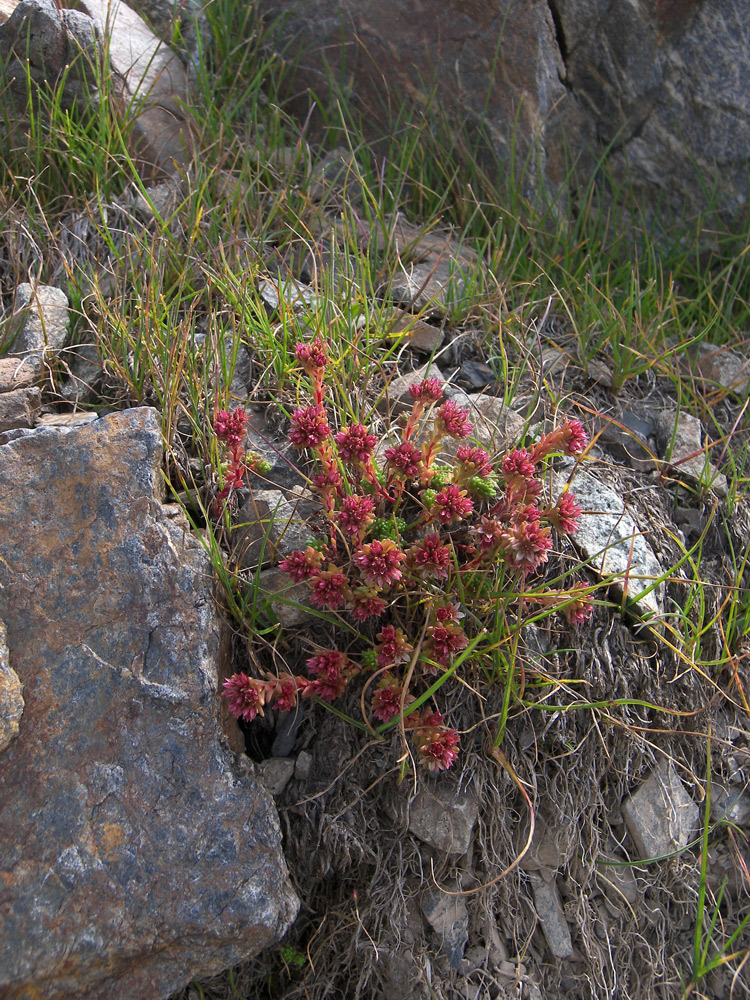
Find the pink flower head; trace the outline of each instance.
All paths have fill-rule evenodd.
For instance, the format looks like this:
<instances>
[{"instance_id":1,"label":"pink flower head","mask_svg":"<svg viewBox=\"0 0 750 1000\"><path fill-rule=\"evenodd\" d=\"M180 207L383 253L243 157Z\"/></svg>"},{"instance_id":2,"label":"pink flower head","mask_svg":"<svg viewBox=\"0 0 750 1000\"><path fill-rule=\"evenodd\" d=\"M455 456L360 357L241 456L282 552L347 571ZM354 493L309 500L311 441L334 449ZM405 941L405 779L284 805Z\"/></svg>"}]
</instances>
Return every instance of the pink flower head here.
<instances>
[{"instance_id":1,"label":"pink flower head","mask_svg":"<svg viewBox=\"0 0 750 1000\"><path fill-rule=\"evenodd\" d=\"M225 410L218 412L214 421L214 432L218 438L230 446L236 446L242 443L246 434L247 415L243 407L237 407L231 414Z\"/></svg>"},{"instance_id":2,"label":"pink flower head","mask_svg":"<svg viewBox=\"0 0 750 1000\"><path fill-rule=\"evenodd\" d=\"M331 567L326 571L321 571L312 579L310 600L316 607L335 610L341 607L347 601L349 594L348 580L336 567Z\"/></svg>"},{"instance_id":3,"label":"pink flower head","mask_svg":"<svg viewBox=\"0 0 750 1000\"><path fill-rule=\"evenodd\" d=\"M355 588L352 592L352 605L350 613L358 622L363 622L372 617L380 617L386 608L386 602L379 596L375 587L368 586Z\"/></svg>"},{"instance_id":4,"label":"pink flower head","mask_svg":"<svg viewBox=\"0 0 750 1000\"><path fill-rule=\"evenodd\" d=\"M421 401L425 405L440 400L443 395L442 382L436 378L428 378L420 382L414 383L410 385L408 391L412 399Z\"/></svg>"},{"instance_id":5,"label":"pink flower head","mask_svg":"<svg viewBox=\"0 0 750 1000\"><path fill-rule=\"evenodd\" d=\"M334 436L338 449L339 455L343 461L355 464L364 464L372 454L377 441L376 436L368 431L363 424L355 424L343 429Z\"/></svg>"},{"instance_id":6,"label":"pink flower head","mask_svg":"<svg viewBox=\"0 0 750 1000\"><path fill-rule=\"evenodd\" d=\"M338 514L338 522L345 534L352 536L361 535L374 520L375 503L370 496L351 495L344 498L341 508Z\"/></svg>"},{"instance_id":7,"label":"pink flower head","mask_svg":"<svg viewBox=\"0 0 750 1000\"><path fill-rule=\"evenodd\" d=\"M580 588L574 588L571 592L571 597L577 591L581 591L580 596L577 596L574 601L562 609L565 616L568 622L575 625L584 623L591 615L593 611L593 606L588 599L588 595Z\"/></svg>"},{"instance_id":8,"label":"pink flower head","mask_svg":"<svg viewBox=\"0 0 750 1000\"><path fill-rule=\"evenodd\" d=\"M295 354L298 361L304 366L307 373L311 375L324 369L327 363L327 359L326 346L320 338L316 337L312 342L308 343L299 342L295 347Z\"/></svg>"},{"instance_id":9,"label":"pink flower head","mask_svg":"<svg viewBox=\"0 0 750 1000\"><path fill-rule=\"evenodd\" d=\"M306 660L307 671L316 679L305 686L304 695L308 696L313 694L325 701L331 701L343 694L350 679L356 673L356 669L346 655L337 650L330 650L321 652Z\"/></svg>"},{"instance_id":10,"label":"pink flower head","mask_svg":"<svg viewBox=\"0 0 750 1000\"><path fill-rule=\"evenodd\" d=\"M323 471L316 473L312 476L312 483L317 489L323 493L332 491L337 492L343 485L343 479L338 469L334 466L329 466Z\"/></svg>"},{"instance_id":11,"label":"pink flower head","mask_svg":"<svg viewBox=\"0 0 750 1000\"><path fill-rule=\"evenodd\" d=\"M436 428L441 433L457 439L467 438L472 430L472 425L468 419L468 412L457 405L454 400L448 398L437 410Z\"/></svg>"},{"instance_id":12,"label":"pink flower head","mask_svg":"<svg viewBox=\"0 0 750 1000\"><path fill-rule=\"evenodd\" d=\"M223 693L229 702L229 710L236 718L251 722L258 714L263 715L263 706L266 702L267 686L265 682L249 677L246 673L240 672L233 675L224 681L223 688Z\"/></svg>"},{"instance_id":13,"label":"pink flower head","mask_svg":"<svg viewBox=\"0 0 750 1000\"><path fill-rule=\"evenodd\" d=\"M298 409L291 416L291 428L289 432L289 439L296 448L317 448L330 434L330 427L325 409L321 403Z\"/></svg>"},{"instance_id":14,"label":"pink flower head","mask_svg":"<svg viewBox=\"0 0 750 1000\"><path fill-rule=\"evenodd\" d=\"M502 543L505 556L510 565L521 572L524 576L534 571L543 563L547 561L549 551L552 547L549 527L541 527L539 521L522 521L509 525L503 534Z\"/></svg>"},{"instance_id":15,"label":"pink flower head","mask_svg":"<svg viewBox=\"0 0 750 1000\"><path fill-rule=\"evenodd\" d=\"M402 688L394 676L386 675L381 679L372 698L372 712L374 717L384 723L398 715L400 711ZM407 694L404 700L404 708L414 701L414 696Z\"/></svg>"},{"instance_id":16,"label":"pink flower head","mask_svg":"<svg viewBox=\"0 0 750 1000\"><path fill-rule=\"evenodd\" d=\"M441 623L450 622L456 622L465 617L465 613L460 610L460 606L447 601L439 603L436 607L434 612L436 620Z\"/></svg>"},{"instance_id":17,"label":"pink flower head","mask_svg":"<svg viewBox=\"0 0 750 1000\"><path fill-rule=\"evenodd\" d=\"M546 514L547 518L561 533L574 534L579 527L578 519L582 513L582 509L576 501L574 496L566 492L559 497L555 506Z\"/></svg>"},{"instance_id":18,"label":"pink flower head","mask_svg":"<svg viewBox=\"0 0 750 1000\"><path fill-rule=\"evenodd\" d=\"M294 677L289 674L281 674L276 681L274 695L274 699L272 707L282 712L290 710L296 706L297 702L297 683Z\"/></svg>"},{"instance_id":19,"label":"pink flower head","mask_svg":"<svg viewBox=\"0 0 750 1000\"><path fill-rule=\"evenodd\" d=\"M457 450L457 460L463 468L462 471L467 478L474 476L487 477L493 470L489 454L486 450L468 445L460 445Z\"/></svg>"},{"instance_id":20,"label":"pink flower head","mask_svg":"<svg viewBox=\"0 0 750 1000\"><path fill-rule=\"evenodd\" d=\"M432 626L428 629L429 638L428 645L428 650L432 655L432 659L442 665L447 665L454 655L468 646L468 639L459 624L448 621L443 623Z\"/></svg>"},{"instance_id":21,"label":"pink flower head","mask_svg":"<svg viewBox=\"0 0 750 1000\"><path fill-rule=\"evenodd\" d=\"M422 577L440 579L447 578L452 562L451 550L442 543L439 535L433 532L416 541L407 552L409 564L415 573Z\"/></svg>"},{"instance_id":22,"label":"pink flower head","mask_svg":"<svg viewBox=\"0 0 750 1000\"><path fill-rule=\"evenodd\" d=\"M503 537L504 528L501 522L492 517L482 516L479 524L474 528L474 533L482 551L487 552L501 545Z\"/></svg>"},{"instance_id":23,"label":"pink flower head","mask_svg":"<svg viewBox=\"0 0 750 1000\"><path fill-rule=\"evenodd\" d=\"M406 558L405 554L399 549L394 541L387 539L376 540L362 546L360 550L354 554L353 561L360 570L365 581L379 588L384 589L393 585L403 577L400 565Z\"/></svg>"},{"instance_id":24,"label":"pink flower head","mask_svg":"<svg viewBox=\"0 0 750 1000\"><path fill-rule=\"evenodd\" d=\"M402 629L387 625L377 636L378 642L376 646L377 656L377 663L379 667L395 665L409 660L409 655L413 650L413 645L409 643Z\"/></svg>"},{"instance_id":25,"label":"pink flower head","mask_svg":"<svg viewBox=\"0 0 750 1000\"><path fill-rule=\"evenodd\" d=\"M281 571L289 575L294 582L300 582L321 571L323 563L323 555L318 551L310 546L303 550L295 550L278 563L278 567Z\"/></svg>"},{"instance_id":26,"label":"pink flower head","mask_svg":"<svg viewBox=\"0 0 750 1000\"><path fill-rule=\"evenodd\" d=\"M467 490L460 490L456 484L450 484L439 491L435 497L432 510L434 518L441 524L446 525L454 521L460 521L472 513L474 506L473 501L467 495Z\"/></svg>"},{"instance_id":27,"label":"pink flower head","mask_svg":"<svg viewBox=\"0 0 750 1000\"><path fill-rule=\"evenodd\" d=\"M501 467L504 478L509 481L516 478L529 479L533 478L536 470L532 457L526 449L521 448L507 453L502 460Z\"/></svg>"},{"instance_id":28,"label":"pink flower head","mask_svg":"<svg viewBox=\"0 0 750 1000\"><path fill-rule=\"evenodd\" d=\"M392 446L386 449L384 453L385 458L389 464L401 472L408 478L413 478L419 475L422 456L422 452L407 440L397 446Z\"/></svg>"},{"instance_id":29,"label":"pink flower head","mask_svg":"<svg viewBox=\"0 0 750 1000\"><path fill-rule=\"evenodd\" d=\"M563 433L563 449L567 455L576 455L581 453L588 443L588 435L580 421L576 419L564 423L561 429Z\"/></svg>"},{"instance_id":30,"label":"pink flower head","mask_svg":"<svg viewBox=\"0 0 750 1000\"><path fill-rule=\"evenodd\" d=\"M454 763L458 756L459 735L456 731L434 726L427 726L414 730L413 736L421 763L425 764L429 770L436 773L443 769L447 769Z\"/></svg>"}]
</instances>

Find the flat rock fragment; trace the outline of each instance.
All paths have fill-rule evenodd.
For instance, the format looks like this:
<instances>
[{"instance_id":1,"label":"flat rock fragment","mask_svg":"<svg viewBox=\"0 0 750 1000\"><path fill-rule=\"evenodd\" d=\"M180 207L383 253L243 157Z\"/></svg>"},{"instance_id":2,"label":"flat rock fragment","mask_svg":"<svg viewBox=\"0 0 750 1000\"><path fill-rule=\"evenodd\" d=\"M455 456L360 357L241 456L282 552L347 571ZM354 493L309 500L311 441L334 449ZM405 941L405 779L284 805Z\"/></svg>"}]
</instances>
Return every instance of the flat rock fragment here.
<instances>
[{"instance_id":1,"label":"flat rock fragment","mask_svg":"<svg viewBox=\"0 0 750 1000\"><path fill-rule=\"evenodd\" d=\"M297 901L287 879L273 803L244 756L235 758L221 729L220 680L229 670L229 638L214 601L211 562L177 506L162 504L162 438L157 412L140 407L81 424L6 432L0 445L0 618L6 625L9 660L24 690L19 731L0 754L0 995L6 1000L42 996L47 1000L160 1000L197 976L217 973L278 940L296 914Z\"/></svg>"},{"instance_id":2,"label":"flat rock fragment","mask_svg":"<svg viewBox=\"0 0 750 1000\"><path fill-rule=\"evenodd\" d=\"M699 808L688 794L671 762L663 761L642 785L622 803L622 811L625 822L641 859L659 858L683 849L688 844L696 829L699 817Z\"/></svg>"},{"instance_id":3,"label":"flat rock fragment","mask_svg":"<svg viewBox=\"0 0 750 1000\"><path fill-rule=\"evenodd\" d=\"M601 483L588 473L578 469L574 474L570 490L583 510L578 529L572 538L591 568L603 578L610 579L615 593L621 597L627 585L627 596L639 614L652 616L660 614L663 589L662 583L648 593L644 593L662 574L662 569L652 549L633 517L627 510L622 499L615 491ZM564 471L553 471L551 480L553 499L557 497L567 485L570 475Z\"/></svg>"},{"instance_id":4,"label":"flat rock fragment","mask_svg":"<svg viewBox=\"0 0 750 1000\"><path fill-rule=\"evenodd\" d=\"M439 782L425 782L410 805L408 815L408 828L412 833L444 854L461 855L468 851L473 830L478 814L478 802L473 792L456 789L452 784Z\"/></svg>"},{"instance_id":5,"label":"flat rock fragment","mask_svg":"<svg viewBox=\"0 0 750 1000\"><path fill-rule=\"evenodd\" d=\"M530 878L534 900L535 908L550 950L555 957L559 959L569 958L573 953L573 949L569 926L564 915L558 889L554 881L547 881L539 875L531 875Z\"/></svg>"},{"instance_id":6,"label":"flat rock fragment","mask_svg":"<svg viewBox=\"0 0 750 1000\"><path fill-rule=\"evenodd\" d=\"M468 941L469 918L464 897L443 892L438 887L427 891L421 905L422 912L439 939L453 969L459 969Z\"/></svg>"}]
</instances>

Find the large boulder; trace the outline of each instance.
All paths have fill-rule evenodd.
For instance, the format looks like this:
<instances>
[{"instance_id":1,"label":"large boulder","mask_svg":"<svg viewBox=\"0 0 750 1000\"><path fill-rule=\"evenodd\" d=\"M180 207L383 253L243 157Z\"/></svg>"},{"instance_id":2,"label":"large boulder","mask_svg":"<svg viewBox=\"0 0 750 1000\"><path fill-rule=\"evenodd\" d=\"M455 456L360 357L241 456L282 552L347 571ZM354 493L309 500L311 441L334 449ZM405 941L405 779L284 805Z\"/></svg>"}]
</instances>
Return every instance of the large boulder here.
<instances>
[{"instance_id":1,"label":"large boulder","mask_svg":"<svg viewBox=\"0 0 750 1000\"><path fill-rule=\"evenodd\" d=\"M0 619L8 629L0 687L5 735L0 745L0 995L6 1000L30 996L66 1000L156 1000L185 985L194 975L217 973L278 940L296 914L297 900L288 882L273 803L245 757L234 755L222 730L219 683L228 666L228 637L212 598L210 560L177 507L161 503L161 434L156 411L142 407L71 426L10 431L0 436Z\"/></svg>"},{"instance_id":2,"label":"large boulder","mask_svg":"<svg viewBox=\"0 0 750 1000\"><path fill-rule=\"evenodd\" d=\"M298 95L306 85L324 94L330 78L339 74L367 118L383 121L394 90L421 106L432 85L462 121L484 126L498 157L506 162L512 147L528 193L541 181L554 190L565 185L571 161L578 159L581 178L587 179L596 160L606 156L615 180L630 183L647 207L665 202L678 209L700 207L713 199L729 214L738 214L747 203L747 165L750 154L750 21L745 0L523 0L309 0L260 0L259 6L269 21L282 14L275 27L278 47L300 62L293 84Z\"/></svg>"}]
</instances>

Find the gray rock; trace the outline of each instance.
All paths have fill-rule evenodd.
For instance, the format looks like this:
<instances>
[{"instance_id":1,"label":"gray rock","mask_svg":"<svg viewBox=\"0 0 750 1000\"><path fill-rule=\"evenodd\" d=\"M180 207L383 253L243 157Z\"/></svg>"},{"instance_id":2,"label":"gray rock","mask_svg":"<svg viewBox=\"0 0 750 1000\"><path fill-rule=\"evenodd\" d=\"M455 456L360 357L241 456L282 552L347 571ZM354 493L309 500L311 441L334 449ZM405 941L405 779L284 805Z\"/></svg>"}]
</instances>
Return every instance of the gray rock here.
<instances>
[{"instance_id":1,"label":"gray rock","mask_svg":"<svg viewBox=\"0 0 750 1000\"><path fill-rule=\"evenodd\" d=\"M387 335L390 339L396 339L413 350L425 354L432 354L440 348L444 338L443 330L402 309L396 309L388 324Z\"/></svg>"},{"instance_id":2,"label":"gray rock","mask_svg":"<svg viewBox=\"0 0 750 1000\"><path fill-rule=\"evenodd\" d=\"M313 764L313 756L309 752L302 750L298 755L294 767L294 775L297 780L305 781L309 778Z\"/></svg>"},{"instance_id":3,"label":"gray rock","mask_svg":"<svg viewBox=\"0 0 750 1000\"><path fill-rule=\"evenodd\" d=\"M19 724L24 710L23 687L18 676L9 664L5 625L0 621L0 754L4 751L19 731Z\"/></svg>"},{"instance_id":4,"label":"gray rock","mask_svg":"<svg viewBox=\"0 0 750 1000\"><path fill-rule=\"evenodd\" d=\"M78 6L97 24L100 34L107 37L107 53L119 90L120 103L129 117L129 143L142 179L150 184L177 175L186 169L193 152L194 138L183 108L188 99L188 85L185 70L177 55L151 30L142 17L120 0L78 0Z\"/></svg>"},{"instance_id":5,"label":"gray rock","mask_svg":"<svg viewBox=\"0 0 750 1000\"><path fill-rule=\"evenodd\" d=\"M281 279L261 278L258 285L259 294L270 313L277 313L282 307L296 311L311 311L317 303L317 296L313 288L297 282L291 279Z\"/></svg>"},{"instance_id":6,"label":"gray rock","mask_svg":"<svg viewBox=\"0 0 750 1000\"><path fill-rule=\"evenodd\" d=\"M30 428L34 426L41 403L40 391L36 386L12 390L0 393L0 432L18 428Z\"/></svg>"},{"instance_id":7,"label":"gray rock","mask_svg":"<svg viewBox=\"0 0 750 1000\"><path fill-rule=\"evenodd\" d=\"M666 410L660 413L656 427L657 442L661 455L675 470L678 477L685 474L703 485L712 489L720 496L727 496L727 481L725 476L716 470L703 448L703 431L700 419L688 413Z\"/></svg>"},{"instance_id":8,"label":"gray rock","mask_svg":"<svg viewBox=\"0 0 750 1000\"><path fill-rule=\"evenodd\" d=\"M304 582L293 584L287 575L275 568L261 570L259 577L259 587L261 598L267 602L269 610L282 628L293 628L310 622L315 616L309 604L309 589Z\"/></svg>"},{"instance_id":9,"label":"gray rock","mask_svg":"<svg viewBox=\"0 0 750 1000\"><path fill-rule=\"evenodd\" d=\"M468 927L469 919L464 897L459 895L450 895L435 888L427 891L421 905L422 912L439 939L442 947L454 969L460 968L468 940Z\"/></svg>"},{"instance_id":10,"label":"gray rock","mask_svg":"<svg viewBox=\"0 0 750 1000\"><path fill-rule=\"evenodd\" d=\"M735 396L744 397L750 392L750 359L728 348L701 343L698 348L697 371L707 384L708 391L718 388L730 390Z\"/></svg>"},{"instance_id":11,"label":"gray rock","mask_svg":"<svg viewBox=\"0 0 750 1000\"><path fill-rule=\"evenodd\" d=\"M699 809L686 791L670 761L662 761L657 768L643 784L621 804L623 817L641 860L662 857L684 848L691 840L699 819Z\"/></svg>"},{"instance_id":12,"label":"gray rock","mask_svg":"<svg viewBox=\"0 0 750 1000\"><path fill-rule=\"evenodd\" d=\"M568 959L573 953L573 949L570 930L563 911L558 889L554 880L549 882L539 875L531 875L530 879L534 900L535 908L550 950L557 959Z\"/></svg>"},{"instance_id":13,"label":"gray rock","mask_svg":"<svg viewBox=\"0 0 750 1000\"><path fill-rule=\"evenodd\" d=\"M498 397L481 394L471 394L469 398L469 418L473 425L473 438L483 447L494 454L502 452L509 448L515 447L525 428L525 421Z\"/></svg>"},{"instance_id":14,"label":"gray rock","mask_svg":"<svg viewBox=\"0 0 750 1000\"><path fill-rule=\"evenodd\" d=\"M605 446L608 452L619 462L641 471L645 471L653 467L652 453L648 445L648 439L654 432L654 424L641 418L628 410L624 410L611 419L603 417L597 418L594 422L594 429L597 436L597 443Z\"/></svg>"},{"instance_id":15,"label":"gray rock","mask_svg":"<svg viewBox=\"0 0 750 1000\"><path fill-rule=\"evenodd\" d=\"M34 363L40 372L43 358L56 355L64 347L68 334L68 299L64 292L53 286L23 284L18 285L16 292L15 309L25 315L25 319L18 335L12 345L12 357L23 357Z\"/></svg>"},{"instance_id":16,"label":"gray rock","mask_svg":"<svg viewBox=\"0 0 750 1000\"><path fill-rule=\"evenodd\" d=\"M293 776L295 771L295 763L292 759L284 757L271 757L261 762L258 766L258 770L268 791L275 797L282 793Z\"/></svg>"},{"instance_id":17,"label":"gray rock","mask_svg":"<svg viewBox=\"0 0 750 1000\"><path fill-rule=\"evenodd\" d=\"M218 720L225 711L219 692L220 679L230 668L228 630L216 613L210 561L176 505L162 505L162 436L155 410L127 410L82 425L7 432L0 447L0 616L6 624L10 661L22 684L25 705L19 732L0 756L0 870L11 875L0 881L0 911L5 915L0 944L0 995L15 1000L32 992L59 1000L139 1000L169 995L198 974L215 974L278 940L296 914L297 903L287 879L273 805L246 758L232 755Z\"/></svg>"},{"instance_id":18,"label":"gray rock","mask_svg":"<svg viewBox=\"0 0 750 1000\"><path fill-rule=\"evenodd\" d=\"M71 377L61 386L60 393L66 400L77 403L90 402L95 399L94 387L101 377L103 369L97 346L90 343L68 348L65 353L65 359Z\"/></svg>"},{"instance_id":19,"label":"gray rock","mask_svg":"<svg viewBox=\"0 0 750 1000\"><path fill-rule=\"evenodd\" d=\"M682 0L678 2L605 2L601 0L488 0L484 3L393 0L318 0L301 5L297 0L260 0L259 11L276 20L272 37L283 58L295 60L294 95L325 90L330 66L339 66L363 116L380 135L389 106L400 106L404 95L419 109L435 90L454 121L483 136L505 170L514 153L516 175L525 193L544 186L555 191L587 183L600 157L616 183L630 186L643 209L666 203L684 214L715 203L723 212L740 217L747 204L746 164L750 150L750 88L746 85L750 31L746 0ZM307 110L306 97L297 97L301 117ZM570 150L577 160L571 170Z\"/></svg>"},{"instance_id":20,"label":"gray rock","mask_svg":"<svg viewBox=\"0 0 750 1000\"><path fill-rule=\"evenodd\" d=\"M250 498L238 512L236 525L233 530L233 547L239 563L245 569L254 568L260 564L275 563L294 550L304 549L313 540L314 532L310 525L310 519L321 512L319 504L294 496L286 497L281 491L253 489Z\"/></svg>"},{"instance_id":21,"label":"gray rock","mask_svg":"<svg viewBox=\"0 0 750 1000\"><path fill-rule=\"evenodd\" d=\"M478 802L473 792L460 790L448 782L435 781L424 783L411 803L408 812L408 830L443 854L462 855L468 851L473 830L478 814Z\"/></svg>"},{"instance_id":22,"label":"gray rock","mask_svg":"<svg viewBox=\"0 0 750 1000\"><path fill-rule=\"evenodd\" d=\"M68 109L76 103L96 101L96 66L101 57L99 29L84 12L59 7L51 0L23 0L14 9L6 23L0 27L0 85L7 108L24 113L28 99L26 73L34 86L66 77L60 100L63 107Z\"/></svg>"},{"instance_id":23,"label":"gray rock","mask_svg":"<svg viewBox=\"0 0 750 1000\"><path fill-rule=\"evenodd\" d=\"M579 528L572 538L591 568L605 579L611 578L615 593L621 597L627 578L627 596L638 614L651 616L660 614L663 595L663 584L659 585L648 594L643 594L663 572L658 561L634 519L627 511L622 497L587 473L580 470L575 473L570 491L584 511L579 522ZM551 479L553 498L561 493L569 478L569 472L553 471Z\"/></svg>"}]
</instances>

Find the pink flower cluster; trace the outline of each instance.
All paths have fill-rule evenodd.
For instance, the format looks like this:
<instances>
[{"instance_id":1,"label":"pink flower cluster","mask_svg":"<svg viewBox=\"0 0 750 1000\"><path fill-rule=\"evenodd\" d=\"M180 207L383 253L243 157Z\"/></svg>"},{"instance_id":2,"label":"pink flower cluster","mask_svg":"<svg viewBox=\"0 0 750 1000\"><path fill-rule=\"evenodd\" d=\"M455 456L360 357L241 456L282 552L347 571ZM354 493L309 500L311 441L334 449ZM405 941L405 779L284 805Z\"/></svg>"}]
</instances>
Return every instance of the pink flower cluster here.
<instances>
[{"instance_id":1,"label":"pink flower cluster","mask_svg":"<svg viewBox=\"0 0 750 1000\"><path fill-rule=\"evenodd\" d=\"M410 385L411 412L399 421L400 437L379 452L377 435L356 419L341 426L329 413L330 397L324 385L329 349L319 337L298 345L294 353L310 382L313 399L290 414L289 440L297 448L311 451L315 464L308 477L320 496L329 522L321 538L283 558L278 566L295 583L305 582L311 605L327 612L350 615L368 649L320 649L307 660L307 676L256 679L237 673L223 685L232 713L249 722L268 705L285 712L296 706L298 697L316 697L327 703L342 697L353 679L364 669L379 671L371 699L372 718L385 728L397 721L409 733L421 763L434 773L452 766L459 754L459 736L433 708L414 709L415 692L468 663L480 639L486 596L471 606L494 565L504 566L511 586L537 571L550 559L556 533L573 534L583 513L575 498L565 490L554 503L544 501L543 462L553 454L580 455L589 440L579 420L567 421L529 447L508 451L495 466L489 452L469 440L473 430L467 411L445 396L440 379L428 378ZM573 587L533 599L563 613L571 623L583 622L592 610L586 589ZM245 414L220 412L214 430L227 447L242 447Z\"/></svg>"}]
</instances>

